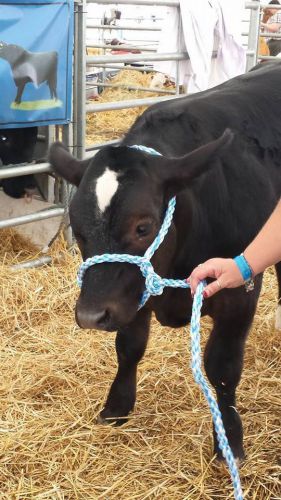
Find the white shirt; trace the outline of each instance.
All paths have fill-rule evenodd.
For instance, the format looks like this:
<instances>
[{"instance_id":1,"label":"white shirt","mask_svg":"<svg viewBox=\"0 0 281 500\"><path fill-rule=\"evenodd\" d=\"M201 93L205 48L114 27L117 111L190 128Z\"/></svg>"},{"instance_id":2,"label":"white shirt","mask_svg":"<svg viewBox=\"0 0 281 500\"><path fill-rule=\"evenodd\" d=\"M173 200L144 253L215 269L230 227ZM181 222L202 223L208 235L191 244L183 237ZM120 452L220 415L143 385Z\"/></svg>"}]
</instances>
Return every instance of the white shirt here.
<instances>
[{"instance_id":1,"label":"white shirt","mask_svg":"<svg viewBox=\"0 0 281 500\"><path fill-rule=\"evenodd\" d=\"M244 73L246 65L246 53L242 45L242 18L244 10L244 0L236 0L234 4L228 0L180 0L180 9L171 7L162 30L158 52L181 52L186 51L190 58L179 62L179 84L187 84L189 93L205 90L239 74ZM163 61L154 64L155 69L176 78L176 61ZM217 59L212 58L213 51L217 51Z\"/></svg>"}]
</instances>

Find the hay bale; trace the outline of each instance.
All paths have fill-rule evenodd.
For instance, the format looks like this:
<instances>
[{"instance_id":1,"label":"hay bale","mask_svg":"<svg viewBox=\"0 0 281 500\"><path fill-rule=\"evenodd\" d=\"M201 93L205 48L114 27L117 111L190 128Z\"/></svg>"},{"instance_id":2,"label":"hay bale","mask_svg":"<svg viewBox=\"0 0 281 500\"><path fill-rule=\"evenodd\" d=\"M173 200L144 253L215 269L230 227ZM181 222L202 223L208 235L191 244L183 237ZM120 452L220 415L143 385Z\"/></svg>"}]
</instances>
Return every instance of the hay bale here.
<instances>
[{"instance_id":1,"label":"hay bale","mask_svg":"<svg viewBox=\"0 0 281 500\"><path fill-rule=\"evenodd\" d=\"M102 55L103 53L103 49L94 47L86 47L86 54L90 56L95 56Z\"/></svg>"},{"instance_id":2,"label":"hay bale","mask_svg":"<svg viewBox=\"0 0 281 500\"><path fill-rule=\"evenodd\" d=\"M93 144L121 138L138 117L143 113L146 107L135 108L87 114L86 145ZM99 97L98 103L112 102L149 97L153 97L159 95L154 92L135 90L127 90L123 88L106 88ZM149 88L153 73L148 74L132 70L122 70L110 80L112 84L132 85ZM170 87L165 87L168 91Z\"/></svg>"},{"instance_id":3,"label":"hay bale","mask_svg":"<svg viewBox=\"0 0 281 500\"><path fill-rule=\"evenodd\" d=\"M34 257L34 249L11 230L1 232L0 252L1 256L0 347L1 367L0 405L1 411L0 436L0 499L17 500L149 499L198 500L233 498L231 482L227 471L213 462L210 412L202 395L194 383L189 366L190 356L188 329L163 328L154 320L148 350L138 372L138 399L136 407L127 424L121 428L96 425L96 418L102 406L116 369L114 335L101 332L80 330L75 324L73 310L78 291L75 281L80 258L78 254L67 252L62 240L57 242L52 250L53 266L36 269L24 270L11 274L9 265ZM280 498L281 484L280 437L281 343L280 332L274 331L273 324L277 290L273 272L269 270L266 275L259 305L246 350L244 374L238 391L237 404L243 418L247 458L241 469L242 485L248 499L267 500ZM211 322L205 319L202 323L202 345L206 342Z\"/></svg>"}]
</instances>

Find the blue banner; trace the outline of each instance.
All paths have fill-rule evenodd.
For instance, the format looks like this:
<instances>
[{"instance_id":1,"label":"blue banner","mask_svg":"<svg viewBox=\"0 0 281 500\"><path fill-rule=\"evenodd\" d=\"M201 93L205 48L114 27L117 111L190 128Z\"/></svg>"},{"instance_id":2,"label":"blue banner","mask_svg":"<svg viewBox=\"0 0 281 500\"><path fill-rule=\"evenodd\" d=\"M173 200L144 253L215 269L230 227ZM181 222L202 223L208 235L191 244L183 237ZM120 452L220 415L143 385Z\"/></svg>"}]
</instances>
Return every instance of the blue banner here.
<instances>
[{"instance_id":1,"label":"blue banner","mask_svg":"<svg viewBox=\"0 0 281 500\"><path fill-rule=\"evenodd\" d=\"M0 0L0 128L10 128L57 124L64 124L71 121L72 84L73 25L74 0Z\"/></svg>"}]
</instances>

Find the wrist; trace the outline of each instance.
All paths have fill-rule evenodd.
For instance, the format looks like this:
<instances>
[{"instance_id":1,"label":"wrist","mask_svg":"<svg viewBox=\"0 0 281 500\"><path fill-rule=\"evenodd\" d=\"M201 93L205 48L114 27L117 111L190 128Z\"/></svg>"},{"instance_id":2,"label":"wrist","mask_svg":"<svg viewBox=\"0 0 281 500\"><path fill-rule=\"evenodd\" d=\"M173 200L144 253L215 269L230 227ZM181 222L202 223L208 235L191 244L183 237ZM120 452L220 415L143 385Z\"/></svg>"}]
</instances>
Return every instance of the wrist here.
<instances>
[{"instance_id":1,"label":"wrist","mask_svg":"<svg viewBox=\"0 0 281 500\"><path fill-rule=\"evenodd\" d=\"M253 280L254 274L252 269L249 263L243 253L233 259L239 270L243 279L245 285L246 291L248 291L253 290L254 286L254 282Z\"/></svg>"}]
</instances>

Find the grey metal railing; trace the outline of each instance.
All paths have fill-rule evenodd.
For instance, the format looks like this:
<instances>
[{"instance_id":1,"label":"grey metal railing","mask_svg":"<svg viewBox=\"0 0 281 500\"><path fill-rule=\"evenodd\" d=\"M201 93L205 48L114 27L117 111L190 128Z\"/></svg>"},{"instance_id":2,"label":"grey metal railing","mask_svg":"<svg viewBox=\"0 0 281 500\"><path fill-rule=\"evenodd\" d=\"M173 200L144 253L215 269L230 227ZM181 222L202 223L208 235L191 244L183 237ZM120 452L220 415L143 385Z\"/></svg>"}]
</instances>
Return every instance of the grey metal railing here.
<instances>
[{"instance_id":1,"label":"grey metal railing","mask_svg":"<svg viewBox=\"0 0 281 500\"><path fill-rule=\"evenodd\" d=\"M98 83L93 85L93 86L89 85L88 84L87 89L96 88L98 85L98 87L111 88L116 88L130 90L134 90L144 92L169 94L174 95L177 93L173 90L169 90L160 88L146 87L142 87L126 84L113 84L98 82Z\"/></svg>"},{"instance_id":2,"label":"grey metal railing","mask_svg":"<svg viewBox=\"0 0 281 500\"><path fill-rule=\"evenodd\" d=\"M265 32L266 31L261 32L260 20L261 20L259 15L259 18L258 36L264 38L277 39L275 40L281 39L281 33ZM263 10L267 8L268 8L276 10L281 10L281 5L265 3L261 2L260 5L260 15L262 11ZM272 60L276 60L276 56L269 56L271 55L265 56L257 53L257 60L261 61Z\"/></svg>"},{"instance_id":3,"label":"grey metal railing","mask_svg":"<svg viewBox=\"0 0 281 500\"><path fill-rule=\"evenodd\" d=\"M55 207L26 215L22 216L15 217L0 221L0 229L12 227L33 222L40 221L47 219L64 215L64 207Z\"/></svg>"},{"instance_id":4,"label":"grey metal railing","mask_svg":"<svg viewBox=\"0 0 281 500\"><path fill-rule=\"evenodd\" d=\"M24 164L10 165L6 165L0 168L0 179L4 179L21 176L35 174L33 175L44 173L51 173L52 171L51 167L49 163L39 163L37 164Z\"/></svg>"},{"instance_id":5,"label":"grey metal railing","mask_svg":"<svg viewBox=\"0 0 281 500\"><path fill-rule=\"evenodd\" d=\"M90 41L86 41L87 48L98 48L110 50L117 50L115 51L122 50L140 50L143 52L147 51L150 52L156 52L158 47L154 46L147 46L149 45L144 46L140 45L140 46L136 45L126 44L115 45L107 44L95 43Z\"/></svg>"}]
</instances>

